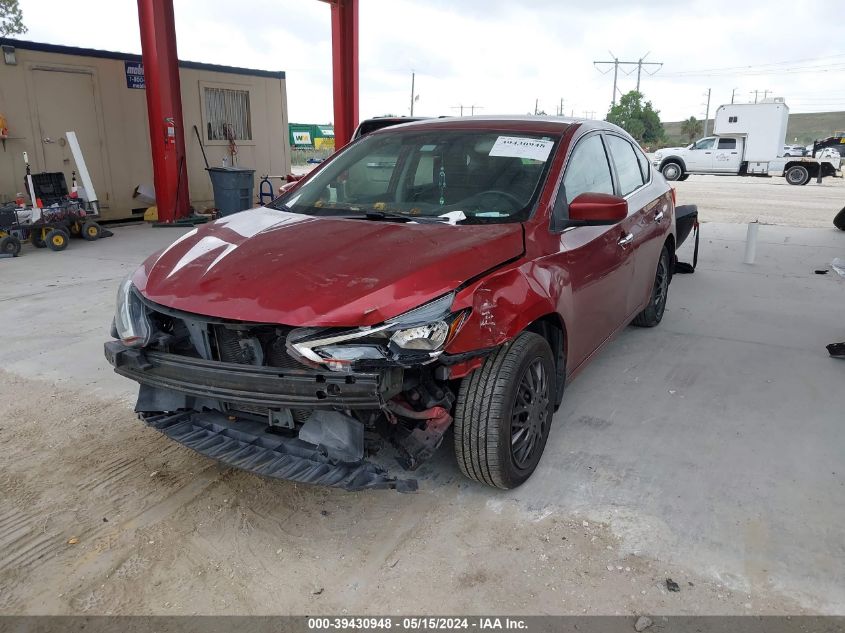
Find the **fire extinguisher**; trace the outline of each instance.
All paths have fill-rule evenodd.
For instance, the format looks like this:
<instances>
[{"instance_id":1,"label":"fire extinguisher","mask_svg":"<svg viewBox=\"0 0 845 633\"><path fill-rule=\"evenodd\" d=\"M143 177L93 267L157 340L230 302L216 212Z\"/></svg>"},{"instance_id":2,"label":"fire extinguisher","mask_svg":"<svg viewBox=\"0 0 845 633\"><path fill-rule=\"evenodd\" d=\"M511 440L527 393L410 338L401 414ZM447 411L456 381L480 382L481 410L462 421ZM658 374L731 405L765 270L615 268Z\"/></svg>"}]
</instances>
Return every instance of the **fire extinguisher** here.
<instances>
[{"instance_id":1,"label":"fire extinguisher","mask_svg":"<svg viewBox=\"0 0 845 633\"><path fill-rule=\"evenodd\" d=\"M175 146L176 142L176 132L174 120L172 117L166 117L165 120L165 146Z\"/></svg>"}]
</instances>

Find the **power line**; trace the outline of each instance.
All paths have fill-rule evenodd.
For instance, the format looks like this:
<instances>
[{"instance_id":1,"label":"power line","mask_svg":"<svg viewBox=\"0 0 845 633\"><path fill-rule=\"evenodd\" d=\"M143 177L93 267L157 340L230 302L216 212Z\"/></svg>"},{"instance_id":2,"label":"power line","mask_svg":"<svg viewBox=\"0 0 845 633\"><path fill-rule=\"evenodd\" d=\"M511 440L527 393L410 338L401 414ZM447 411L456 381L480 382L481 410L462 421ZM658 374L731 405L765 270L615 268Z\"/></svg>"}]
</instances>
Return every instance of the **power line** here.
<instances>
[{"instance_id":1,"label":"power line","mask_svg":"<svg viewBox=\"0 0 845 633\"><path fill-rule=\"evenodd\" d=\"M745 70L764 69L773 66L798 64L837 58L845 57L845 53L826 56L768 63L747 65L740 66L724 67L666 72L661 76L666 77L681 75L691 73L703 73L729 71Z\"/></svg>"},{"instance_id":2,"label":"power line","mask_svg":"<svg viewBox=\"0 0 845 633\"><path fill-rule=\"evenodd\" d=\"M644 59L651 53L647 53L636 61L620 61L613 53L609 51L613 61L593 61L594 65L602 74L606 74L611 70L602 71L598 65L612 65L614 73L613 80L612 107L616 102L617 86L619 66L637 66L637 84L636 91L640 92L641 74L644 67L653 66L657 66L654 72L650 72L646 69L647 74L654 75L663 65L663 63L657 62L645 62ZM624 73L629 75L633 72L633 68L630 72Z\"/></svg>"}]
</instances>

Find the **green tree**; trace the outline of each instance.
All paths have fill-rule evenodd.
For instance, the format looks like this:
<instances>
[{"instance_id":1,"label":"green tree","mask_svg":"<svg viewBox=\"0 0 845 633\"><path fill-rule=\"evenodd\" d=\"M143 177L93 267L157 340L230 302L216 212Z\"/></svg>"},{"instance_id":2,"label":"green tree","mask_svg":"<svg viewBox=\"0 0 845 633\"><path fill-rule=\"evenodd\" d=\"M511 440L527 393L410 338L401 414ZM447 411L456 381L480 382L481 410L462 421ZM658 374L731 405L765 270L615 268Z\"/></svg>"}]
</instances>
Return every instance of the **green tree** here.
<instances>
[{"instance_id":1,"label":"green tree","mask_svg":"<svg viewBox=\"0 0 845 633\"><path fill-rule=\"evenodd\" d=\"M691 143L702 133L703 129L702 121L697 120L693 115L687 120L683 121L681 125L681 133L687 136L690 143Z\"/></svg>"},{"instance_id":2,"label":"green tree","mask_svg":"<svg viewBox=\"0 0 845 633\"><path fill-rule=\"evenodd\" d=\"M18 0L0 0L0 37L17 34L22 34L28 31L27 27L23 23L23 17Z\"/></svg>"},{"instance_id":3,"label":"green tree","mask_svg":"<svg viewBox=\"0 0 845 633\"><path fill-rule=\"evenodd\" d=\"M611 107L607 115L606 120L623 128L639 142L645 144L651 144L659 142L664 138L664 130L659 117L659 111L655 111L650 101L643 103L643 94L634 90L627 93L620 98L619 103Z\"/></svg>"}]
</instances>

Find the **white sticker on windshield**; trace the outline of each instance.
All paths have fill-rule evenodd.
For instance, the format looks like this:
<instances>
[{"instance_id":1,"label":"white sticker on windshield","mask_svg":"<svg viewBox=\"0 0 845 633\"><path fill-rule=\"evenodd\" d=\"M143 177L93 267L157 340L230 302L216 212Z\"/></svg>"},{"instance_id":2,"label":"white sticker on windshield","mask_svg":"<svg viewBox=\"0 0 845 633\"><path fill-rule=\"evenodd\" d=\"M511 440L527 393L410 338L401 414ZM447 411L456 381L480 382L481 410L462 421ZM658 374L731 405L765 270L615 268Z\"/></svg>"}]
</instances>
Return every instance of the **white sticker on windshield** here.
<instances>
[{"instance_id":1,"label":"white sticker on windshield","mask_svg":"<svg viewBox=\"0 0 845 633\"><path fill-rule=\"evenodd\" d=\"M499 136L490 151L488 156L494 156L518 158L526 158L546 162L555 141L551 140L521 137Z\"/></svg>"}]
</instances>

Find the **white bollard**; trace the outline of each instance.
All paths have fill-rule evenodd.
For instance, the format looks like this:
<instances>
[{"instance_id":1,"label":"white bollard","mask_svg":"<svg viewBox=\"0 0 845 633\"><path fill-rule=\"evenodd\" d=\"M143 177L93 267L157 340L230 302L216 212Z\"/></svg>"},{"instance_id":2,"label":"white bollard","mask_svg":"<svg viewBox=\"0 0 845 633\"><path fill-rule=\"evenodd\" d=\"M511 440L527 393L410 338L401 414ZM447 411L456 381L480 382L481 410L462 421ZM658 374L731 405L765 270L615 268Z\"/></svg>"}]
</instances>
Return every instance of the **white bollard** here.
<instances>
[{"instance_id":1,"label":"white bollard","mask_svg":"<svg viewBox=\"0 0 845 633\"><path fill-rule=\"evenodd\" d=\"M746 242L744 264L754 264L756 256L756 250L759 226L759 222L757 221L748 224Z\"/></svg>"}]
</instances>

